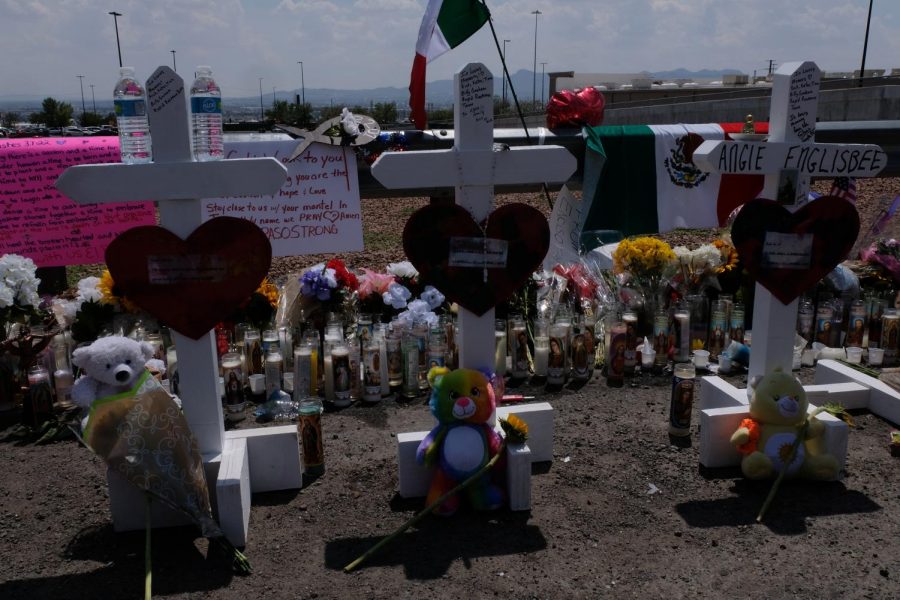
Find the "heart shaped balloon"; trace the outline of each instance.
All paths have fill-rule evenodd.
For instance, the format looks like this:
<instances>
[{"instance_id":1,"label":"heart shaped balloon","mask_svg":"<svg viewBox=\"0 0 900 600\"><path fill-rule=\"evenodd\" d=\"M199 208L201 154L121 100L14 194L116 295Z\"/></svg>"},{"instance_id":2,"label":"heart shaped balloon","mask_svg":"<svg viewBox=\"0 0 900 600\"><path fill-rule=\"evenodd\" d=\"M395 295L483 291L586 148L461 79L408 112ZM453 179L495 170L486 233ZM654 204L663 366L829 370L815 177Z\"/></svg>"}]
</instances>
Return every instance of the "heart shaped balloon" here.
<instances>
[{"instance_id":1,"label":"heart shaped balloon","mask_svg":"<svg viewBox=\"0 0 900 600\"><path fill-rule=\"evenodd\" d=\"M199 339L221 321L229 317L257 288L268 272L271 261L271 246L264 232L250 221L231 217L218 217L203 223L184 240L162 227L145 226L129 229L118 236L108 245L105 256L107 265L119 292L171 328L193 339Z\"/></svg>"},{"instance_id":2,"label":"heart shaped balloon","mask_svg":"<svg viewBox=\"0 0 900 600\"><path fill-rule=\"evenodd\" d=\"M784 304L788 304L815 285L846 257L852 248L859 232L859 217L855 207L844 199L825 195L809 203L792 213L783 206L771 200L755 199L743 205L732 226L732 240L742 261L751 275Z\"/></svg>"},{"instance_id":3,"label":"heart shaped balloon","mask_svg":"<svg viewBox=\"0 0 900 600\"><path fill-rule=\"evenodd\" d=\"M550 232L547 220L541 212L525 204L513 203L498 208L489 215L483 232L467 210L457 205L430 205L417 210L409 219L403 231L403 244L406 255L419 272L422 282L436 286L449 300L480 316L514 294L540 265L549 248ZM472 253L473 245L488 249L486 262L481 262L481 253ZM500 256L505 250L505 257Z\"/></svg>"},{"instance_id":4,"label":"heart shaped balloon","mask_svg":"<svg viewBox=\"0 0 900 600\"><path fill-rule=\"evenodd\" d=\"M553 94L550 99L547 106L547 128L552 129L566 127L596 126L602 123L605 103L605 99L602 93L593 87L574 90L562 90Z\"/></svg>"}]
</instances>

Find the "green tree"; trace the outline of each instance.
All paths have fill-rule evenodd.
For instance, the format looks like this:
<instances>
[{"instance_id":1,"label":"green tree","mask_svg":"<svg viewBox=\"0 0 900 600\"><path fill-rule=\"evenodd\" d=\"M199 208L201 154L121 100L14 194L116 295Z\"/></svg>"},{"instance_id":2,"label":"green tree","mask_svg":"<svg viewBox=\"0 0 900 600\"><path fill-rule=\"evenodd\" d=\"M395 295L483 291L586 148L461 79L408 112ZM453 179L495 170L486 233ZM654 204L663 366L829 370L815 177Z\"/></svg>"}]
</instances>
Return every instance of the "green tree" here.
<instances>
[{"instance_id":1,"label":"green tree","mask_svg":"<svg viewBox=\"0 0 900 600\"><path fill-rule=\"evenodd\" d=\"M370 115L377 122L380 124L397 123L398 113L396 103L394 102L386 103L379 102L374 105L372 112Z\"/></svg>"},{"instance_id":2,"label":"green tree","mask_svg":"<svg viewBox=\"0 0 900 600\"><path fill-rule=\"evenodd\" d=\"M292 122L292 112L290 102L283 100L278 100L273 103L273 107L265 111L265 115L267 119L272 120L277 123L287 124Z\"/></svg>"},{"instance_id":3,"label":"green tree","mask_svg":"<svg viewBox=\"0 0 900 600\"><path fill-rule=\"evenodd\" d=\"M509 100L504 101L498 96L493 97L493 107L494 115L498 115L507 113L511 112L511 106Z\"/></svg>"},{"instance_id":4,"label":"green tree","mask_svg":"<svg viewBox=\"0 0 900 600\"><path fill-rule=\"evenodd\" d=\"M7 128L13 128L19 120L19 114L11 111L0 114L0 126Z\"/></svg>"},{"instance_id":5,"label":"green tree","mask_svg":"<svg viewBox=\"0 0 900 600\"><path fill-rule=\"evenodd\" d=\"M35 123L41 123L51 128L69 126L73 116L74 110L71 104L58 101L51 97L43 99L42 106L42 111L38 113L32 113L29 118L30 122Z\"/></svg>"},{"instance_id":6,"label":"green tree","mask_svg":"<svg viewBox=\"0 0 900 600\"><path fill-rule=\"evenodd\" d=\"M96 126L100 126L108 122L107 118L100 114L89 111L82 113L79 119L79 124L83 127Z\"/></svg>"},{"instance_id":7,"label":"green tree","mask_svg":"<svg viewBox=\"0 0 900 600\"><path fill-rule=\"evenodd\" d=\"M300 127L308 127L312 120L312 106L308 103L298 105L284 101L276 101L271 109L266 111L266 118L275 122Z\"/></svg>"},{"instance_id":8,"label":"green tree","mask_svg":"<svg viewBox=\"0 0 900 600\"><path fill-rule=\"evenodd\" d=\"M327 120L340 115L342 111L342 106L330 106L321 108L319 112L319 117L321 123Z\"/></svg>"},{"instance_id":9,"label":"green tree","mask_svg":"<svg viewBox=\"0 0 900 600\"><path fill-rule=\"evenodd\" d=\"M453 116L453 108L443 108L441 109L434 109L427 112L427 118L430 126L433 123L449 123L452 128Z\"/></svg>"}]
</instances>

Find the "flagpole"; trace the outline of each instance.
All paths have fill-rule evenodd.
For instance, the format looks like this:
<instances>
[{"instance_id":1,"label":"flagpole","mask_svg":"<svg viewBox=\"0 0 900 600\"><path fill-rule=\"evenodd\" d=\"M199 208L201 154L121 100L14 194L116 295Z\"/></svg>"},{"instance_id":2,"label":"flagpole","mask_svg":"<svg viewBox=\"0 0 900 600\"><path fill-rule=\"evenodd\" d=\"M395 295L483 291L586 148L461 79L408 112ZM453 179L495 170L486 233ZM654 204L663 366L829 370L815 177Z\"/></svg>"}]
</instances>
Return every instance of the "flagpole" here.
<instances>
[{"instance_id":1,"label":"flagpole","mask_svg":"<svg viewBox=\"0 0 900 600\"><path fill-rule=\"evenodd\" d=\"M488 21L497 50L500 57L505 79L508 83L511 94L516 108L516 112L521 122L528 145L533 145L524 117L524 115L520 105L508 71L507 65L501 49L499 39L494 28L492 16L488 16ZM542 183L542 189L551 211L553 208L553 203L546 183ZM487 8L485 0L481 0L482 4Z\"/></svg>"}]
</instances>

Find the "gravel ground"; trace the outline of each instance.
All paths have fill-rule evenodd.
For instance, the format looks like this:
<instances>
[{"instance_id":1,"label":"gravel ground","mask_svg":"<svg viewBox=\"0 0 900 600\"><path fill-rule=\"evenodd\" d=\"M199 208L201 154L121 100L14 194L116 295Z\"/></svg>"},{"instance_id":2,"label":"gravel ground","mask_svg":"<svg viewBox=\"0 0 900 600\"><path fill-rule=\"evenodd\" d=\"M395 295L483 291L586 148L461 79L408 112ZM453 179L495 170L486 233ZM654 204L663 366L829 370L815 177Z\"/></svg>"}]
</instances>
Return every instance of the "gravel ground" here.
<instances>
[{"instance_id":1,"label":"gravel ground","mask_svg":"<svg viewBox=\"0 0 900 600\"><path fill-rule=\"evenodd\" d=\"M688 443L674 444L666 435L667 381L638 381L614 390L597 374L586 384L555 389L525 383L514 389L552 403L555 414L553 462L534 465L531 512L461 513L449 520L428 518L355 574L345 575L340 568L414 514L423 504L397 496L396 433L430 428L432 420L422 402L404 402L392 397L370 406L359 404L323 416L327 473L298 490L254 495L246 553L256 569L250 577L234 577L191 527L153 532L154 591L158 597L181 598L587 598L609 597L672 598L772 597L893 599L900 596L900 494L896 459L887 448L888 432L897 426L862 410L850 435L847 468L843 481L817 484L794 482L783 487L764 525L753 522L769 484L748 483L733 470L711 474L698 470L697 412ZM98 459L71 440L39 447L10 439L15 417L0 417L0 599L138 598L143 590L143 533L116 534L111 527L104 467ZM344 256L350 266L378 268L403 257L397 244L404 219L426 198L363 201L368 251ZM900 180L888 179L860 183L860 210L865 229L879 211L882 201L900 193ZM310 265L324 256L276 260L274 276ZM709 232L675 232L665 237L679 244L708 238ZM547 209L538 193L499 198L498 202L525 201ZM896 237L898 224L893 222L884 235ZM242 427L258 426L249 418Z\"/></svg>"}]
</instances>

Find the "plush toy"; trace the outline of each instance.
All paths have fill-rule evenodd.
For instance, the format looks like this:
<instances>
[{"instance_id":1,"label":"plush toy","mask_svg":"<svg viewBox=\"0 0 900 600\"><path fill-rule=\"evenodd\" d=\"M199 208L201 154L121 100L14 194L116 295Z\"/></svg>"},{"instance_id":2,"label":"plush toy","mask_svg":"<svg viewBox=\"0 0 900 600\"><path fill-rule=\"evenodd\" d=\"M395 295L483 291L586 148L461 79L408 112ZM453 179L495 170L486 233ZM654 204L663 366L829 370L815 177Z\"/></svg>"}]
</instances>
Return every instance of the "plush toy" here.
<instances>
[{"instance_id":1,"label":"plush toy","mask_svg":"<svg viewBox=\"0 0 900 600\"><path fill-rule=\"evenodd\" d=\"M466 369L450 370L437 366L429 371L428 378L433 390L430 399L430 410L439 423L419 445L416 456L418 463L436 467L426 499L429 505L483 467L499 450L501 439L489 422L495 409L495 395L490 379L481 371ZM503 490L492 482L491 473L487 472L463 491L472 506L478 510L491 510L500 507L504 501ZM461 502L460 494L454 494L434 509L435 514L449 516L456 512Z\"/></svg>"},{"instance_id":2,"label":"plush toy","mask_svg":"<svg viewBox=\"0 0 900 600\"><path fill-rule=\"evenodd\" d=\"M731 443L744 455L741 465L744 475L751 479L765 479L777 474L784 468L792 447L807 416L808 403L805 391L799 381L790 374L775 368L773 372L751 383L750 418L744 420L731 437ZM804 440L797 448L795 457L787 466L786 477L801 477L823 480L833 479L838 473L838 463L835 457L823 453L821 438L824 432L824 424L816 418L811 418L805 431Z\"/></svg>"},{"instance_id":3,"label":"plush toy","mask_svg":"<svg viewBox=\"0 0 900 600\"><path fill-rule=\"evenodd\" d=\"M145 365L154 355L154 348L148 342L139 342L123 336L101 337L88 346L75 349L72 356L72 363L81 369L83 374L73 385L72 400L81 407L85 412L89 410L95 399L115 395L131 389L145 371Z\"/></svg>"}]
</instances>

